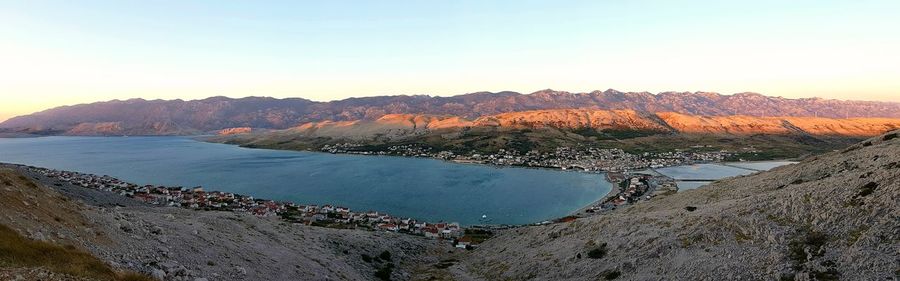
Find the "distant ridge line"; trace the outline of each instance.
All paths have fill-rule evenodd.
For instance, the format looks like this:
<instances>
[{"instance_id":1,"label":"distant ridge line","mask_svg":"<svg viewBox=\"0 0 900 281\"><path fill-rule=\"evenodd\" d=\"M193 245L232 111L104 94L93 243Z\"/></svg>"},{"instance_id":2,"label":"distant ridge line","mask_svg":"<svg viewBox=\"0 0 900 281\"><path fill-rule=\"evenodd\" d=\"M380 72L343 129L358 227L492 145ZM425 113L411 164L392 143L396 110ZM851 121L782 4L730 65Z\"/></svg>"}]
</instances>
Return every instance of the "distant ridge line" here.
<instances>
[{"instance_id":1,"label":"distant ridge line","mask_svg":"<svg viewBox=\"0 0 900 281\"><path fill-rule=\"evenodd\" d=\"M506 91L497 93L479 92L447 97L416 95L361 97L325 102L313 101L301 98L278 99L266 97L229 98L220 96L197 100L157 100L129 99L59 107L24 116L14 117L0 124L7 131L61 134L77 128L87 134L106 134L102 131L130 134L190 134L216 131L229 128L246 127L269 129L284 129L308 122L333 121L374 120L389 114L451 115L469 119L512 112L559 109L626 110L650 113L667 112L698 116L719 116L742 115L748 116L821 117L835 118L871 117L900 118L900 102L850 101L815 98L792 99L766 96L754 93L740 93L729 95L707 92L665 92L654 94L647 92L623 92L612 90L573 93L548 89L526 94Z\"/></svg>"}]
</instances>

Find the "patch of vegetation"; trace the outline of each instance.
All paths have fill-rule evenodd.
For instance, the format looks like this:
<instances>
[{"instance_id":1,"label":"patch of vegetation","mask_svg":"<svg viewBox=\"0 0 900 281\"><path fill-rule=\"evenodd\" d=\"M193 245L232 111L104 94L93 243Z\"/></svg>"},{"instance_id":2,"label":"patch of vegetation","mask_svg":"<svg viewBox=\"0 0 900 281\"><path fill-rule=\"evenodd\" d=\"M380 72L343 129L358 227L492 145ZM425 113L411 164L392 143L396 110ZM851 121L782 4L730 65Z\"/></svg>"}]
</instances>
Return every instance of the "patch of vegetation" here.
<instances>
[{"instance_id":1,"label":"patch of vegetation","mask_svg":"<svg viewBox=\"0 0 900 281\"><path fill-rule=\"evenodd\" d=\"M373 261L372 257L367 254L363 254L362 253L361 258L364 262L371 263Z\"/></svg>"},{"instance_id":2,"label":"patch of vegetation","mask_svg":"<svg viewBox=\"0 0 900 281\"><path fill-rule=\"evenodd\" d=\"M894 139L898 137L898 133L891 133L883 136L883 139L884 141L888 141Z\"/></svg>"},{"instance_id":3,"label":"patch of vegetation","mask_svg":"<svg viewBox=\"0 0 900 281\"><path fill-rule=\"evenodd\" d=\"M467 236L471 238L474 244L479 244L485 241L493 236L493 232L492 232L488 230L480 229L468 228L464 230L464 236Z\"/></svg>"},{"instance_id":4,"label":"patch of vegetation","mask_svg":"<svg viewBox=\"0 0 900 281\"><path fill-rule=\"evenodd\" d=\"M779 277L779 281L794 281L795 279L795 274L791 273L784 273Z\"/></svg>"},{"instance_id":5,"label":"patch of vegetation","mask_svg":"<svg viewBox=\"0 0 900 281\"><path fill-rule=\"evenodd\" d=\"M596 130L596 129L589 127L583 127L575 129L572 132L579 135L586 137L603 137L604 135Z\"/></svg>"},{"instance_id":6,"label":"patch of vegetation","mask_svg":"<svg viewBox=\"0 0 900 281\"><path fill-rule=\"evenodd\" d=\"M518 135L508 142L506 146L508 150L514 150L519 152L523 154L537 148L538 146L536 143L530 140L526 137Z\"/></svg>"},{"instance_id":7,"label":"patch of vegetation","mask_svg":"<svg viewBox=\"0 0 900 281\"><path fill-rule=\"evenodd\" d=\"M867 196L871 194L877 189L878 185L878 184L874 182L870 182L859 188L859 193L855 196L858 197L863 197Z\"/></svg>"},{"instance_id":8,"label":"patch of vegetation","mask_svg":"<svg viewBox=\"0 0 900 281\"><path fill-rule=\"evenodd\" d=\"M605 280L612 280L616 279L621 276L621 272L617 270L611 269L600 272L600 276Z\"/></svg>"},{"instance_id":9,"label":"patch of vegetation","mask_svg":"<svg viewBox=\"0 0 900 281\"><path fill-rule=\"evenodd\" d=\"M393 271L394 266L395 267L393 263L388 263L379 269L374 273L375 277L381 280L385 280L386 281L391 280L391 275Z\"/></svg>"},{"instance_id":10,"label":"patch of vegetation","mask_svg":"<svg viewBox=\"0 0 900 281\"><path fill-rule=\"evenodd\" d=\"M458 262L458 260L454 259L445 259L447 260L443 260L436 264L434 266L439 269L444 269L448 268Z\"/></svg>"},{"instance_id":11,"label":"patch of vegetation","mask_svg":"<svg viewBox=\"0 0 900 281\"><path fill-rule=\"evenodd\" d=\"M628 180L623 180L618 183L619 190L625 190L629 185L630 181Z\"/></svg>"},{"instance_id":12,"label":"patch of vegetation","mask_svg":"<svg viewBox=\"0 0 900 281\"><path fill-rule=\"evenodd\" d=\"M830 268L825 271L814 271L810 272L810 274L811 280L824 281L835 281L840 280L840 272L833 268Z\"/></svg>"},{"instance_id":13,"label":"patch of vegetation","mask_svg":"<svg viewBox=\"0 0 900 281\"><path fill-rule=\"evenodd\" d=\"M656 131L636 130L632 130L610 129L605 129L601 131L605 136L614 139L629 139L643 137L651 136L656 135L661 133Z\"/></svg>"},{"instance_id":14,"label":"patch of vegetation","mask_svg":"<svg viewBox=\"0 0 900 281\"><path fill-rule=\"evenodd\" d=\"M43 267L57 273L100 280L127 281L150 281L150 278L133 272L118 272L102 261L85 251L79 250L72 246L61 246L41 241L30 240L20 235L12 229L4 225L0 225L0 266L7 267Z\"/></svg>"},{"instance_id":15,"label":"patch of vegetation","mask_svg":"<svg viewBox=\"0 0 900 281\"><path fill-rule=\"evenodd\" d=\"M740 242L744 241L748 241L752 240L752 237L740 231L734 231L734 237L736 241Z\"/></svg>"},{"instance_id":16,"label":"patch of vegetation","mask_svg":"<svg viewBox=\"0 0 900 281\"><path fill-rule=\"evenodd\" d=\"M686 248L703 240L705 237L701 234L698 234L694 235L690 235L678 238L681 243L682 247Z\"/></svg>"},{"instance_id":17,"label":"patch of vegetation","mask_svg":"<svg viewBox=\"0 0 900 281\"><path fill-rule=\"evenodd\" d=\"M823 233L810 230L802 230L800 235L788 243L788 257L793 264L793 268L796 270L803 270L806 263L824 255L826 251L825 246L829 239L827 235Z\"/></svg>"},{"instance_id":18,"label":"patch of vegetation","mask_svg":"<svg viewBox=\"0 0 900 281\"><path fill-rule=\"evenodd\" d=\"M865 225L863 225L858 228L848 233L848 245L852 245L856 243L869 228L869 226Z\"/></svg>"},{"instance_id":19,"label":"patch of vegetation","mask_svg":"<svg viewBox=\"0 0 900 281\"><path fill-rule=\"evenodd\" d=\"M592 259L600 259L606 256L608 252L607 245L607 243L602 243L597 247L588 251L587 256Z\"/></svg>"},{"instance_id":20,"label":"patch of vegetation","mask_svg":"<svg viewBox=\"0 0 900 281\"><path fill-rule=\"evenodd\" d=\"M392 259L390 252L388 252L386 250L379 254L379 258L382 260L387 261L391 261Z\"/></svg>"}]
</instances>

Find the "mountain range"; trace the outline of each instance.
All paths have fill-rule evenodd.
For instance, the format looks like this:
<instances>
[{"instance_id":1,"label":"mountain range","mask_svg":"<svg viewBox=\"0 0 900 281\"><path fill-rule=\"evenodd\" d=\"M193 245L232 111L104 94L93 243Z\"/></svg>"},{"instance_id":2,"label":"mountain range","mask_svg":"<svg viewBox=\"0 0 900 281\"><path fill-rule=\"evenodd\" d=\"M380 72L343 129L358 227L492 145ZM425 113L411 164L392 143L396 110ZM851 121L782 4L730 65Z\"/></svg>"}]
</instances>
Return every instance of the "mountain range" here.
<instances>
[{"instance_id":1,"label":"mountain range","mask_svg":"<svg viewBox=\"0 0 900 281\"><path fill-rule=\"evenodd\" d=\"M813 117L776 117L734 116L701 116L667 112L651 113L627 110L558 109L560 110L538 110L506 113L481 117L470 120L458 116L442 115L388 114L374 120L328 121L306 123L282 132L292 133L312 137L325 137L351 139L365 139L377 136L400 137L419 135L431 132L442 132L457 131L469 128L487 128L517 130L551 128L573 130L581 129L638 131L660 133L736 135L770 134L783 135L789 134L840 137L866 137L880 134L900 127L900 119L884 118L856 118L844 119Z\"/></svg>"},{"instance_id":2,"label":"mountain range","mask_svg":"<svg viewBox=\"0 0 900 281\"><path fill-rule=\"evenodd\" d=\"M623 92L611 90L584 93L544 90L528 94L512 92L479 92L448 97L416 96L384 96L356 98L325 102L320 102L299 98L280 99L265 97L230 98L215 97L199 100L145 100L141 99L119 100L59 107L27 115L12 118L0 124L0 130L47 135L182 135L206 133L230 128L243 127L270 129L286 129L310 122L333 121L375 120L393 114L448 115L468 119L514 112L556 109L627 110L652 113L663 112L702 116L725 116L738 115L760 117L820 117L833 118L866 117L900 118L900 103L863 101L849 101L815 98L793 99L766 96L754 93L741 93L730 95L705 92L666 92L655 94L644 92Z\"/></svg>"}]
</instances>

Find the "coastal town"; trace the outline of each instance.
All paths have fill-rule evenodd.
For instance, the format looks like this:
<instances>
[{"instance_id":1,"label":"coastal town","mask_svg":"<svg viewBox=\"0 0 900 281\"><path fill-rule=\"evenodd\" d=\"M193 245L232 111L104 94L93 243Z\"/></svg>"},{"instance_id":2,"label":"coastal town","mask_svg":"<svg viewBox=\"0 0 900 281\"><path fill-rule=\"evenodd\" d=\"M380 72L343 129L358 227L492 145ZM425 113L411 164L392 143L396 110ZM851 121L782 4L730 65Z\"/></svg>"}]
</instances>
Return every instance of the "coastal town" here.
<instances>
[{"instance_id":1,"label":"coastal town","mask_svg":"<svg viewBox=\"0 0 900 281\"><path fill-rule=\"evenodd\" d=\"M570 170L588 172L624 172L649 168L655 168L713 162L720 162L736 154L728 151L674 151L666 152L633 154L617 148L569 147L557 147L554 151L544 152L533 150L524 153L514 150L499 149L495 154L484 154L473 151L466 154L457 154L451 151L438 151L418 144L400 145L389 146L383 149L375 149L355 143L340 143L332 145L324 145L319 150L323 152L338 154L382 155L432 158L462 163L484 164L502 166L516 166Z\"/></svg>"},{"instance_id":2,"label":"coastal town","mask_svg":"<svg viewBox=\"0 0 900 281\"><path fill-rule=\"evenodd\" d=\"M638 172L630 173L611 172L606 174L607 180L615 185L613 190L602 200L584 209L584 212L588 214L608 210L613 210L617 207L628 204L632 204L642 200L649 200L654 197L661 195L672 194L678 191L677 185L674 179L663 175L655 175L647 173Z\"/></svg>"},{"instance_id":3,"label":"coastal town","mask_svg":"<svg viewBox=\"0 0 900 281\"><path fill-rule=\"evenodd\" d=\"M423 236L429 238L445 240L460 248L471 248L475 242L483 240L484 230L463 228L457 223L439 222L433 223L407 218L402 218L374 211L358 212L345 207L330 205L303 205L290 202L280 202L227 192L213 191L206 191L201 187L188 188L150 185L139 185L123 181L113 177L35 167L27 167L31 171L56 180L87 188L114 193L156 206L178 207L199 210L241 212L252 214L261 217L277 217L291 223L334 228L347 228L396 232Z\"/></svg>"}]
</instances>

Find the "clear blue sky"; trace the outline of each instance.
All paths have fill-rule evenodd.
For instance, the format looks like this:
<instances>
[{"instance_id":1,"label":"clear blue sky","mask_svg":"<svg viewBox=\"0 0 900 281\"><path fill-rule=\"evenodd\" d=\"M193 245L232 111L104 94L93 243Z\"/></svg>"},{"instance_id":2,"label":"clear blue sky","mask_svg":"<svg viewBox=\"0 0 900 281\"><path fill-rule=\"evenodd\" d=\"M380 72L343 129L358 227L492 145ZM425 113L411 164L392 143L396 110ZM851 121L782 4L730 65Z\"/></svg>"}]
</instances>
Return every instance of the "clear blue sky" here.
<instances>
[{"instance_id":1,"label":"clear blue sky","mask_svg":"<svg viewBox=\"0 0 900 281\"><path fill-rule=\"evenodd\" d=\"M893 100L900 97L900 1L122 1L82 1L0 0L0 119L58 105L133 97L196 99L214 95L239 96L260 95L282 97L296 96L319 100L386 94L454 95L467 92L512 90L526 92L547 88L577 92L611 88L628 91L714 91L728 93L747 91L790 97L822 97L848 99Z\"/></svg>"}]
</instances>

